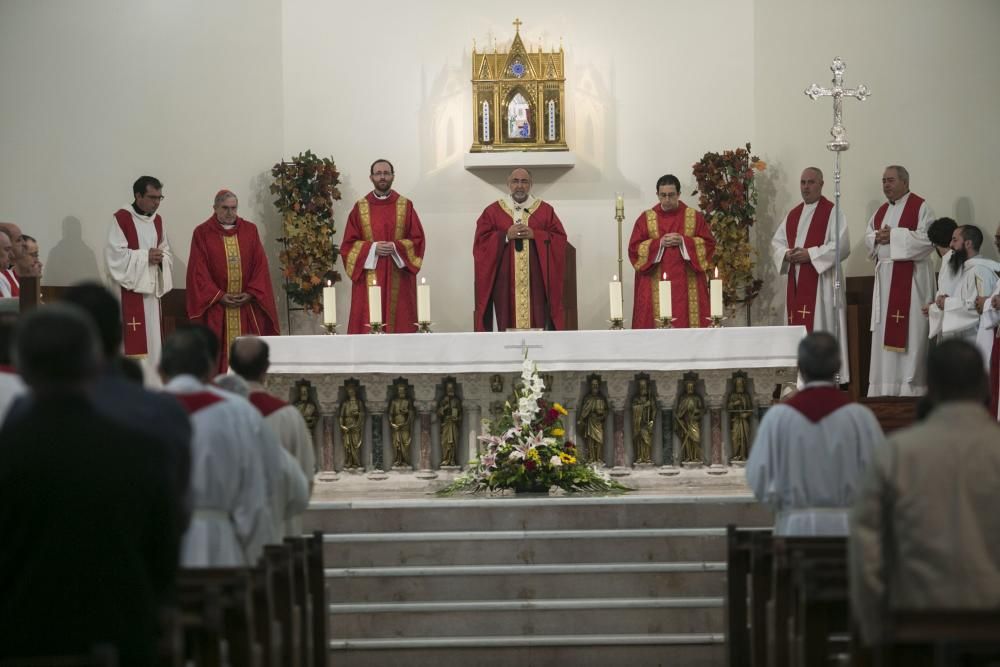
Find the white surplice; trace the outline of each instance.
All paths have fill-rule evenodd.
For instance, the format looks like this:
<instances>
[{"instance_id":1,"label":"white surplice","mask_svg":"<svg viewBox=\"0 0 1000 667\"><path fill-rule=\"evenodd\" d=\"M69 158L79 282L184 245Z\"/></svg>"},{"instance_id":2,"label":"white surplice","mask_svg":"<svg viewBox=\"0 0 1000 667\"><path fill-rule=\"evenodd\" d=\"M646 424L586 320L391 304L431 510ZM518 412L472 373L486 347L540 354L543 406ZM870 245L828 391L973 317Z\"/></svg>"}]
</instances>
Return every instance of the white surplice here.
<instances>
[{"instance_id":1,"label":"white surplice","mask_svg":"<svg viewBox=\"0 0 1000 667\"><path fill-rule=\"evenodd\" d=\"M881 227L890 229L890 244L875 244L874 214L868 222L865 242L871 258L876 261L871 323L872 339L868 396L917 396L926 393L926 371L925 360L928 348L928 321L922 312L922 307L934 299L935 289L934 273L930 257L933 247L926 234L927 228L935 216L925 200L920 206L916 231L898 227L899 220L911 193L908 193L888 207ZM899 314L907 319L908 333L906 351L900 352L884 349L885 324L891 313L887 313L890 287L894 261L913 261L914 267L909 312Z\"/></svg>"},{"instance_id":2,"label":"white surplice","mask_svg":"<svg viewBox=\"0 0 1000 667\"><path fill-rule=\"evenodd\" d=\"M181 561L183 567L255 566L264 546L281 538L275 533L271 515L266 477L259 446L261 436L259 416L256 429L245 408L237 404L238 398L207 386L190 375L181 375L170 380L165 387L166 391L176 394L210 392L223 398L190 415L192 425L190 497L193 511L190 525L182 540Z\"/></svg>"},{"instance_id":3,"label":"white surplice","mask_svg":"<svg viewBox=\"0 0 1000 667\"><path fill-rule=\"evenodd\" d=\"M980 327L980 315L976 307L976 298L991 294L997 283L996 270L1000 269L1000 264L992 260L978 256L966 260L957 274L949 269L949 276L943 288L939 280L938 296L945 296L944 309L939 308L936 303L931 304L928 310L929 326L929 337L940 335L942 339L961 338L975 345ZM941 275L945 273L945 265L942 265Z\"/></svg>"},{"instance_id":4,"label":"white surplice","mask_svg":"<svg viewBox=\"0 0 1000 667\"><path fill-rule=\"evenodd\" d=\"M264 421L276 433L281 444L293 459L300 470L306 483L306 501L297 511L286 517L285 526L285 536L300 536L302 532L301 515L305 509L312 491L317 459L313 438L303 417L294 405L288 404L264 417ZM250 392L267 392L263 385L256 382L248 382Z\"/></svg>"},{"instance_id":5,"label":"white surplice","mask_svg":"<svg viewBox=\"0 0 1000 667\"><path fill-rule=\"evenodd\" d=\"M122 209L130 213L135 226L140 248L135 250L129 249L127 240L117 221L113 218L108 231L108 239L105 248L105 260L110 280L116 285L143 295L143 300L147 339L147 356L145 360L149 367L155 370L160 360L161 340L160 298L172 289L172 268L173 258L164 224L162 244L157 245L157 236L153 220L156 216L144 216L137 213L130 203ZM158 247L165 253L161 265L151 264L148 259L149 249Z\"/></svg>"},{"instance_id":6,"label":"white surplice","mask_svg":"<svg viewBox=\"0 0 1000 667\"><path fill-rule=\"evenodd\" d=\"M781 403L769 408L759 426L746 467L746 479L758 500L771 506L775 513L775 535L846 535L848 531L848 515L862 482L862 474L868 466L877 448L884 446L884 435L873 413L867 407L851 402L814 423L797 409ZM834 386L828 383L807 383L802 390Z\"/></svg>"},{"instance_id":7,"label":"white surplice","mask_svg":"<svg viewBox=\"0 0 1000 667\"><path fill-rule=\"evenodd\" d=\"M825 331L832 334L835 330L835 273L837 252L836 237L837 229L834 218L836 214L835 209L831 211L823 245L807 248L813 268L819 273L814 318L814 331ZM778 227L771 241L772 260L776 270L782 275L792 274L797 278L800 266L789 263L785 257L789 247L787 241L787 229L788 215ZM840 383L850 382L846 319L846 280L841 270L840 298L842 306L839 312L841 358ZM794 247L804 247L811 222L819 201L803 206L797 229ZM846 259L850 252L850 242L845 216L841 210L840 219L840 262Z\"/></svg>"},{"instance_id":8,"label":"white surplice","mask_svg":"<svg viewBox=\"0 0 1000 667\"><path fill-rule=\"evenodd\" d=\"M1000 310L994 308L992 304L992 298L1000 294L1000 282L998 282L983 305L983 310L980 321L980 327L977 333L976 344L983 355L988 374L991 364L992 352L995 338L1000 337ZM998 414L993 416L1000 420L1000 405L998 405ZM991 391L997 391L998 387L991 387ZM994 379L990 378L991 384Z\"/></svg>"},{"instance_id":9,"label":"white surplice","mask_svg":"<svg viewBox=\"0 0 1000 667\"><path fill-rule=\"evenodd\" d=\"M27 392L27 387L19 375L11 371L4 369L0 369L0 426L5 419L6 414L11 405L18 397Z\"/></svg>"}]
</instances>

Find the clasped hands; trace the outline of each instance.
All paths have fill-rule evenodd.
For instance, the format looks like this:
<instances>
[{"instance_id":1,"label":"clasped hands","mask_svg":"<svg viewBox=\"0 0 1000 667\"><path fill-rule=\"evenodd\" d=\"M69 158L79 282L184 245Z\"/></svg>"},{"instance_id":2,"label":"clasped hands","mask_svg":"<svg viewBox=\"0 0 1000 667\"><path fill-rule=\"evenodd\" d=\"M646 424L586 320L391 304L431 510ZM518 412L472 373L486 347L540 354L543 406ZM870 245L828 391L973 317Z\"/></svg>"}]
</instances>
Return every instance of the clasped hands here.
<instances>
[{"instance_id":1,"label":"clasped hands","mask_svg":"<svg viewBox=\"0 0 1000 667\"><path fill-rule=\"evenodd\" d=\"M661 246L668 247L680 247L683 243L683 235L673 232L665 233L661 238Z\"/></svg>"},{"instance_id":2,"label":"clasped hands","mask_svg":"<svg viewBox=\"0 0 1000 667\"><path fill-rule=\"evenodd\" d=\"M887 227L883 227L875 232L875 243L877 244L888 245L890 242L891 228Z\"/></svg>"},{"instance_id":3,"label":"clasped hands","mask_svg":"<svg viewBox=\"0 0 1000 667\"><path fill-rule=\"evenodd\" d=\"M248 293L242 292L240 293L225 293L220 299L220 301L223 305L231 307L239 307L249 302L253 297Z\"/></svg>"},{"instance_id":4,"label":"clasped hands","mask_svg":"<svg viewBox=\"0 0 1000 667\"><path fill-rule=\"evenodd\" d=\"M395 244L390 241L383 242L375 242L375 252L376 256L389 256L393 255L395 248Z\"/></svg>"},{"instance_id":5,"label":"clasped hands","mask_svg":"<svg viewBox=\"0 0 1000 667\"><path fill-rule=\"evenodd\" d=\"M161 265L164 258L164 252L161 248L149 248L148 256L148 260L150 264L157 265Z\"/></svg>"},{"instance_id":6,"label":"clasped hands","mask_svg":"<svg viewBox=\"0 0 1000 667\"><path fill-rule=\"evenodd\" d=\"M802 264L811 263L811 258L807 249L799 247L793 248L786 251L785 260L792 264Z\"/></svg>"},{"instance_id":7,"label":"clasped hands","mask_svg":"<svg viewBox=\"0 0 1000 667\"><path fill-rule=\"evenodd\" d=\"M509 228L506 235L508 240L525 239L533 239L534 235L533 231L528 225L521 223L516 223Z\"/></svg>"}]
</instances>

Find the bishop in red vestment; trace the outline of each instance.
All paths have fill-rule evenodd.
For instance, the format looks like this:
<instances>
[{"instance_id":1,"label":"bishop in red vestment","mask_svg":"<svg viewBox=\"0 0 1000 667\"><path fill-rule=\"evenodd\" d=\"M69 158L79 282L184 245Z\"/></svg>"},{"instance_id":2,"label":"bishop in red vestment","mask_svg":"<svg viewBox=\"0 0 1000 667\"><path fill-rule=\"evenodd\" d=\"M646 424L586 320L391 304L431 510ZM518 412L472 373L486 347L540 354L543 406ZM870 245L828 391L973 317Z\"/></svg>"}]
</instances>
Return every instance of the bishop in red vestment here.
<instances>
[{"instance_id":1,"label":"bishop in red vestment","mask_svg":"<svg viewBox=\"0 0 1000 667\"><path fill-rule=\"evenodd\" d=\"M537 328L564 330L562 299L567 234L551 205L530 195L531 175L526 169L514 169L508 180L510 195L490 204L478 218L473 248L475 271L475 301L474 330L491 331L494 327L494 312L497 330Z\"/></svg>"},{"instance_id":2,"label":"bishop in red vestment","mask_svg":"<svg viewBox=\"0 0 1000 667\"><path fill-rule=\"evenodd\" d=\"M394 179L394 169L389 161L381 159L372 164L369 175L375 189L356 203L349 216L340 250L347 275L352 282L352 295L348 334L369 333L368 287L378 285L381 292L382 319L387 333L412 333L417 331L416 277L421 267L425 248L424 232L412 202L390 188Z\"/></svg>"},{"instance_id":3,"label":"bishop in red vestment","mask_svg":"<svg viewBox=\"0 0 1000 667\"><path fill-rule=\"evenodd\" d=\"M233 341L241 335L269 336L279 334L278 319L266 255L255 224L237 216L238 201L235 193L223 189L216 196L213 216L196 227L193 233L187 273L187 313L190 320L207 325L219 337L221 350L217 372L226 372L228 368L228 352Z\"/></svg>"},{"instance_id":4,"label":"bishop in red vestment","mask_svg":"<svg viewBox=\"0 0 1000 667\"><path fill-rule=\"evenodd\" d=\"M686 206L679 198L680 182L674 175L665 175L657 181L657 195L661 203L641 214L635 223L629 242L629 259L636 270L632 329L653 328L656 320L666 315L659 302L658 283L665 273L670 283L673 326L681 328L698 328L707 326L710 321L710 303L707 274L714 255L715 241L703 216L695 210Z\"/></svg>"}]
</instances>

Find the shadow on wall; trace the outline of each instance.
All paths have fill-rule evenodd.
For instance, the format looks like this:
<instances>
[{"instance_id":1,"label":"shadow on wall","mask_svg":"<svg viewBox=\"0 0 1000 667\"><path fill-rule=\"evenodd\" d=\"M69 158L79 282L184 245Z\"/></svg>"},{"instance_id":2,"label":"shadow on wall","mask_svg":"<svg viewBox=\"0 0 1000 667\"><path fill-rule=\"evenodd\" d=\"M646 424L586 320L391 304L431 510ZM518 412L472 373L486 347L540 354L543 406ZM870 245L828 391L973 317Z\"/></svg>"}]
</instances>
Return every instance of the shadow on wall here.
<instances>
[{"instance_id":1,"label":"shadow on wall","mask_svg":"<svg viewBox=\"0 0 1000 667\"><path fill-rule=\"evenodd\" d=\"M756 221L752 230L752 243L755 250L755 275L764 281L761 290L751 307L751 320L753 325L784 325L785 289L786 281L784 276L780 275L774 265L771 255L771 241L776 230L783 220L786 213L777 208L778 189L776 184L786 177L778 164L771 162L765 171L755 177L758 200ZM745 322L745 312L742 308L737 311L736 317L741 326Z\"/></svg>"},{"instance_id":2,"label":"shadow on wall","mask_svg":"<svg viewBox=\"0 0 1000 667\"><path fill-rule=\"evenodd\" d=\"M49 252L45 261L44 282L49 285L70 285L83 280L93 279L98 280L102 279L94 251L82 240L82 227L80 219L74 216L66 216L62 222L62 238Z\"/></svg>"}]
</instances>

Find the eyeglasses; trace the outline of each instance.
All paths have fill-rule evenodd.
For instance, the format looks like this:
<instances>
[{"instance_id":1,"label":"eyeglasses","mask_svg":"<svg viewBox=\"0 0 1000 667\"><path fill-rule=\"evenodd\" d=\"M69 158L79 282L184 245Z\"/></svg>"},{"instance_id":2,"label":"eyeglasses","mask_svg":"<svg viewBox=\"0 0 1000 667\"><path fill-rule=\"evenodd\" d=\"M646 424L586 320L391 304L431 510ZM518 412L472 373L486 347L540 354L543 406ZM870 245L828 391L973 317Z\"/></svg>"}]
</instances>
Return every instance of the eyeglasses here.
<instances>
[{"instance_id":1,"label":"eyeglasses","mask_svg":"<svg viewBox=\"0 0 1000 667\"><path fill-rule=\"evenodd\" d=\"M144 197L144 198L156 201L163 201L166 197L162 195L154 195L146 194L142 196Z\"/></svg>"}]
</instances>

